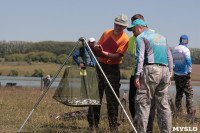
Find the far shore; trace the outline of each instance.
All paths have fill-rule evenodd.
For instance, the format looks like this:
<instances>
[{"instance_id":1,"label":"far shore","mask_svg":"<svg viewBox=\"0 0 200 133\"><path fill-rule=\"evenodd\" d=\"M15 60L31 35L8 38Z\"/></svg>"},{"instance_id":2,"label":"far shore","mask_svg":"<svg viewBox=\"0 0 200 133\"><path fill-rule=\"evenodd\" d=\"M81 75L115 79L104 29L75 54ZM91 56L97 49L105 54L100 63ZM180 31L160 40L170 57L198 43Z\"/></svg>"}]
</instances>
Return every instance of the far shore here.
<instances>
[{"instance_id":1,"label":"far shore","mask_svg":"<svg viewBox=\"0 0 200 133\"><path fill-rule=\"evenodd\" d=\"M11 70L14 70L18 71L18 76L23 77L31 77L31 76L34 72L35 69L42 69L44 73L44 76L49 75L54 76L59 69L61 65L61 64L50 63L34 62L31 65L26 63L27 62L0 62L0 76L8 76L8 75ZM193 64L192 67L192 73L191 77L192 81L200 81L200 64ZM128 68L130 69L121 69L121 74L125 74L126 79L129 79L131 75L132 69L131 71L131 67ZM60 78L62 77L65 69L67 65L66 64L57 77Z\"/></svg>"}]
</instances>

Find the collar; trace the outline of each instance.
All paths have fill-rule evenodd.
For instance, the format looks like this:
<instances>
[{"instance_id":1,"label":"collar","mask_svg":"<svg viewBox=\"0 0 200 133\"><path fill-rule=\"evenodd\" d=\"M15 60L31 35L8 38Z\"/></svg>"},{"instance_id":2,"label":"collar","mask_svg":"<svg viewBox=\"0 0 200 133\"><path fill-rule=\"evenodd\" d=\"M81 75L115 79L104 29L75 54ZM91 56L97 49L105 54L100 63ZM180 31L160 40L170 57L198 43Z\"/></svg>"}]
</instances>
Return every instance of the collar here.
<instances>
[{"instance_id":1,"label":"collar","mask_svg":"<svg viewBox=\"0 0 200 133\"><path fill-rule=\"evenodd\" d=\"M182 45L186 47L188 46L182 42L181 41L179 45Z\"/></svg>"},{"instance_id":2,"label":"collar","mask_svg":"<svg viewBox=\"0 0 200 133\"><path fill-rule=\"evenodd\" d=\"M142 31L146 31L150 29L146 28Z\"/></svg>"}]
</instances>

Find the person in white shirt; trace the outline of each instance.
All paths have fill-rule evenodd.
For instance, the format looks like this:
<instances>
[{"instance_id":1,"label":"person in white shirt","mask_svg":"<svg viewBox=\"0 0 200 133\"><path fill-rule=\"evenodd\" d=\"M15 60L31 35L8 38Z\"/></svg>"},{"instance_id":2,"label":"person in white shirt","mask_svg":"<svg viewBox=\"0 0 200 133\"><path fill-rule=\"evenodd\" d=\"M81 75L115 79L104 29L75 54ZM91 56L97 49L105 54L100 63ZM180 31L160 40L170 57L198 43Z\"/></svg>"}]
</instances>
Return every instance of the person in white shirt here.
<instances>
[{"instance_id":1,"label":"person in white shirt","mask_svg":"<svg viewBox=\"0 0 200 133\"><path fill-rule=\"evenodd\" d=\"M183 35L180 37L180 41L179 45L174 48L172 55L173 55L174 71L174 78L176 86L176 105L177 111L178 111L182 112L181 103L182 97L184 92L186 96L186 101L187 113L190 115L192 115L193 94L193 91L191 83L191 78L192 64L191 60L190 51L187 46L189 42L188 40L188 36L187 35Z\"/></svg>"}]
</instances>

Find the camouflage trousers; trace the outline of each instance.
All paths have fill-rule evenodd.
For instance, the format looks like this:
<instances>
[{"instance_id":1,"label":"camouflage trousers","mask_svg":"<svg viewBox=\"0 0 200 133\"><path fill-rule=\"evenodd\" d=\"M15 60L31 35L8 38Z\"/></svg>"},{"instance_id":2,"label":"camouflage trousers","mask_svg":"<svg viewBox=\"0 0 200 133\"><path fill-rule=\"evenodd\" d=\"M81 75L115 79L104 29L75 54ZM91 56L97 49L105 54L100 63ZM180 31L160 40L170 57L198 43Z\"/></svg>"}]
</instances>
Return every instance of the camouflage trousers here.
<instances>
[{"instance_id":1,"label":"camouflage trousers","mask_svg":"<svg viewBox=\"0 0 200 133\"><path fill-rule=\"evenodd\" d=\"M102 73L98 67L97 66L97 71L99 80L98 87L99 91L100 101L102 104L102 100L104 92L105 90L106 99L107 103L108 117L110 129L113 130L117 129L118 123L117 124L118 112L118 108L119 104L117 100L109 86ZM119 97L119 89L121 84L120 83L120 69L118 64L113 65L103 64L105 63L100 63L101 66L104 72L112 86L117 96ZM88 116L88 121L90 126L94 126L98 127L99 122L100 118L100 112L101 106L91 106L89 107Z\"/></svg>"},{"instance_id":2,"label":"camouflage trousers","mask_svg":"<svg viewBox=\"0 0 200 133\"><path fill-rule=\"evenodd\" d=\"M180 111L181 113L182 109L182 104L181 100L182 102L183 93L185 93L186 97L186 103L187 113L191 115L192 113L193 97L193 91L191 83L191 79L188 77L184 75L175 75L174 73L174 77L176 86L176 105L177 111Z\"/></svg>"},{"instance_id":3,"label":"camouflage trousers","mask_svg":"<svg viewBox=\"0 0 200 133\"><path fill-rule=\"evenodd\" d=\"M134 76L131 76L130 80L129 95L129 108L132 118L133 119L134 119L136 110L135 105L135 100L137 88L136 87L134 84ZM147 131L145 132L149 133L153 133L153 126L155 114L155 99L152 99L151 104L151 106L149 118L147 127Z\"/></svg>"},{"instance_id":4,"label":"camouflage trousers","mask_svg":"<svg viewBox=\"0 0 200 133\"><path fill-rule=\"evenodd\" d=\"M145 65L142 72L141 73L140 78L140 82L141 88L137 89L135 103L136 101L136 112L134 120L134 123L138 133L146 133L148 120L149 120L149 116L150 112L151 104L155 104L157 111L157 119L159 128L161 133L171 133L172 121L171 116L171 112L170 107L168 101L168 86L170 81L170 77L169 68L165 66L160 66L155 64L153 65ZM154 102L156 103L151 103Z\"/></svg>"}]
</instances>

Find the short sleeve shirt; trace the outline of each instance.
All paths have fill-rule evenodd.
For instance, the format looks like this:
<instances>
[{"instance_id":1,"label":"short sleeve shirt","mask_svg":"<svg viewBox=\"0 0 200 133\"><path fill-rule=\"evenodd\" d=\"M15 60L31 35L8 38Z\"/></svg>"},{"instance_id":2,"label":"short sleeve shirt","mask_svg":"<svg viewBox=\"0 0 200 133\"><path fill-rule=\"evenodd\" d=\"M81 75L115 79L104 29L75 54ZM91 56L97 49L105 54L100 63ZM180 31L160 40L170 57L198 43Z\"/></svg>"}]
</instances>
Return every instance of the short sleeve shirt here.
<instances>
[{"instance_id":1,"label":"short sleeve shirt","mask_svg":"<svg viewBox=\"0 0 200 133\"><path fill-rule=\"evenodd\" d=\"M112 37L114 39L118 46L118 48L116 52L116 53L120 53L120 54L124 55L124 54L128 48L128 44L129 38L125 32L124 32L121 34L117 36L113 34L113 31L115 30L111 29L110 30L106 30L101 37L98 43L96 44L100 45L106 41L109 37ZM121 64L122 62L123 57L122 57L118 60L113 60L109 58L101 57L98 58L100 62L102 62L106 64Z\"/></svg>"}]
</instances>

